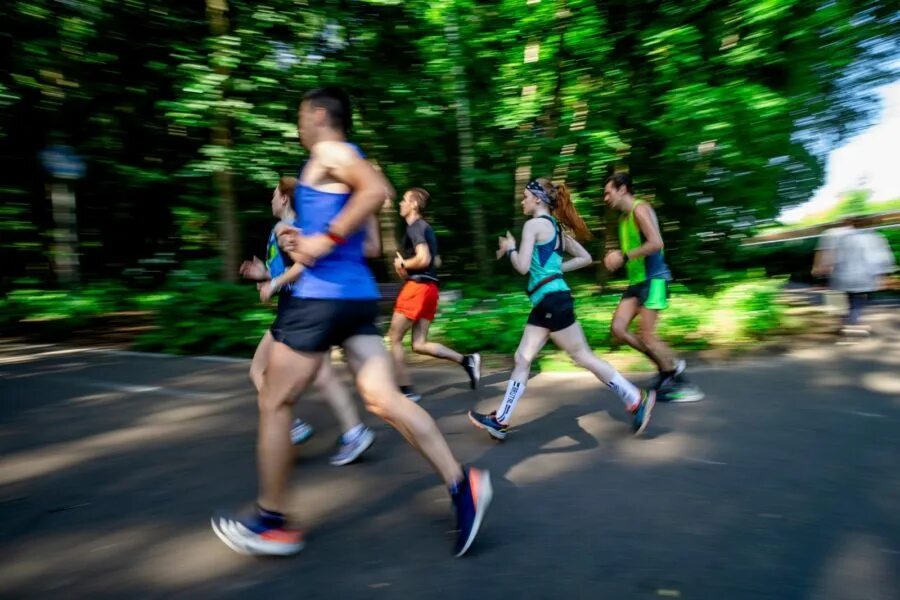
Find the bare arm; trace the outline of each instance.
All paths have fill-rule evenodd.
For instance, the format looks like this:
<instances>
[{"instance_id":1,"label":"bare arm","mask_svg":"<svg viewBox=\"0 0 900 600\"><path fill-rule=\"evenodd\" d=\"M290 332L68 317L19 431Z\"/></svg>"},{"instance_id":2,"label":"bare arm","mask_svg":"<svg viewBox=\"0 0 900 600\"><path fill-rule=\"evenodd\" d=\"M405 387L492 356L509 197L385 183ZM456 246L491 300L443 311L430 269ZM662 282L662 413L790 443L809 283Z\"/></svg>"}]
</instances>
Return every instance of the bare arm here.
<instances>
[{"instance_id":1,"label":"bare arm","mask_svg":"<svg viewBox=\"0 0 900 600\"><path fill-rule=\"evenodd\" d=\"M368 258L376 258L381 256L382 252L382 246L380 224L377 215L372 215L368 220L366 224L366 236L364 244L364 255Z\"/></svg>"},{"instance_id":2,"label":"bare arm","mask_svg":"<svg viewBox=\"0 0 900 600\"><path fill-rule=\"evenodd\" d=\"M412 269L414 270L426 268L431 264L431 254L427 243L418 243L415 248L415 256L403 260L404 265L407 270Z\"/></svg>"},{"instance_id":3,"label":"bare arm","mask_svg":"<svg viewBox=\"0 0 900 600\"><path fill-rule=\"evenodd\" d=\"M394 190L380 172L375 169L371 164L360 157L357 151L347 144L339 142L321 142L314 147L315 158L325 166L332 178L347 185L352 189L352 193L344 206L331 222L327 232L297 238L296 243L282 243L282 236L279 234L279 244L291 254L292 259L307 265L313 265L317 260L333 251L336 244L357 232L367 220L378 212L385 200L385 196L393 197Z\"/></svg>"},{"instance_id":4,"label":"bare arm","mask_svg":"<svg viewBox=\"0 0 900 600\"><path fill-rule=\"evenodd\" d=\"M346 238L360 229L369 217L378 213L385 200L385 196L393 198L395 192L384 176L347 144L332 142L323 142L316 146L317 156L335 179L349 185L353 192L344 207L331 222L330 231L335 235Z\"/></svg>"},{"instance_id":5,"label":"bare arm","mask_svg":"<svg viewBox=\"0 0 900 600\"><path fill-rule=\"evenodd\" d=\"M627 253L629 259L648 256L663 249L664 246L654 210L647 203L642 203L636 207L634 211L635 219L645 239L644 243L637 248L632 250Z\"/></svg>"},{"instance_id":6,"label":"bare arm","mask_svg":"<svg viewBox=\"0 0 900 600\"><path fill-rule=\"evenodd\" d=\"M573 257L562 264L561 268L563 272L568 272L588 266L592 263L592 257L587 251L577 240L566 234L565 241L564 250Z\"/></svg>"},{"instance_id":7,"label":"bare arm","mask_svg":"<svg viewBox=\"0 0 900 600\"><path fill-rule=\"evenodd\" d=\"M258 284L260 300L263 302L267 302L286 285L294 283L300 276L305 268L299 263L295 262L290 268L280 275L273 278L266 282Z\"/></svg>"},{"instance_id":8,"label":"bare arm","mask_svg":"<svg viewBox=\"0 0 900 600\"><path fill-rule=\"evenodd\" d=\"M509 252L510 262L514 269L521 274L526 274L529 270L536 241L539 223L535 219L527 221L523 227L521 244L518 249ZM512 248L515 248L515 241L513 240Z\"/></svg>"},{"instance_id":9,"label":"bare arm","mask_svg":"<svg viewBox=\"0 0 900 600\"><path fill-rule=\"evenodd\" d=\"M277 287L282 287L285 285L293 283L298 280L304 269L302 264L295 262L291 266L286 272L272 280L277 282Z\"/></svg>"}]
</instances>

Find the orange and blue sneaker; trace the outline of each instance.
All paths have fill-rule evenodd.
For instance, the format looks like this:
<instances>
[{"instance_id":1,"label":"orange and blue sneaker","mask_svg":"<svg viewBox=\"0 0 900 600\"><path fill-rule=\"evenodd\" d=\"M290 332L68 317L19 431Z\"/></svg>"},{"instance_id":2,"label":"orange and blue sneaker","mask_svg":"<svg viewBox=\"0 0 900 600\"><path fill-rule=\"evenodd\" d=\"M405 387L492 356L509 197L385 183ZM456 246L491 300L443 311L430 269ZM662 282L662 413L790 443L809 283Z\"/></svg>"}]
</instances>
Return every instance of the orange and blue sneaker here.
<instances>
[{"instance_id":1,"label":"orange and blue sneaker","mask_svg":"<svg viewBox=\"0 0 900 600\"><path fill-rule=\"evenodd\" d=\"M642 434L648 425L650 420L651 414L656 402L656 398L657 394L656 390L650 389L641 391L641 399L637 406L632 412L633 416L632 428L635 436Z\"/></svg>"},{"instance_id":2,"label":"orange and blue sneaker","mask_svg":"<svg viewBox=\"0 0 900 600\"><path fill-rule=\"evenodd\" d=\"M213 516L211 520L212 529L222 542L237 553L248 555L273 556L287 556L299 553L304 547L303 531L286 527L286 519L283 514L265 510L257 506L253 509L243 514L220 513Z\"/></svg>"},{"instance_id":3,"label":"orange and blue sneaker","mask_svg":"<svg viewBox=\"0 0 900 600\"><path fill-rule=\"evenodd\" d=\"M450 488L452 501L456 510L458 533L454 551L455 557L461 557L468 551L477 536L485 514L491 502L493 493L489 471L470 467L463 469L463 479Z\"/></svg>"},{"instance_id":4,"label":"orange and blue sneaker","mask_svg":"<svg viewBox=\"0 0 900 600\"><path fill-rule=\"evenodd\" d=\"M486 415L470 410L468 416L473 425L488 432L491 437L498 440L503 440L507 437L508 431L508 426L498 421L496 417L496 412L492 412Z\"/></svg>"}]
</instances>

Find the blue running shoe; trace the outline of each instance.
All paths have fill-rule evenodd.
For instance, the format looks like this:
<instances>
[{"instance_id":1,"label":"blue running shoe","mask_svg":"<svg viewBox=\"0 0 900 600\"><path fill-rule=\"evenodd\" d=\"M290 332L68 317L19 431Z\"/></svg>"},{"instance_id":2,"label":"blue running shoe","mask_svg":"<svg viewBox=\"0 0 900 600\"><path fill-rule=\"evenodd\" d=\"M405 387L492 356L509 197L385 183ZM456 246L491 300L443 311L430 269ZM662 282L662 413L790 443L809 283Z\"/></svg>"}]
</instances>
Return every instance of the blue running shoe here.
<instances>
[{"instance_id":1,"label":"blue running shoe","mask_svg":"<svg viewBox=\"0 0 900 600\"><path fill-rule=\"evenodd\" d=\"M504 440L508 432L508 426L499 422L496 418L496 412L492 412L488 415L484 415L473 411L469 411L468 416L473 425L488 432L491 437L498 440Z\"/></svg>"},{"instance_id":2,"label":"blue running shoe","mask_svg":"<svg viewBox=\"0 0 900 600\"><path fill-rule=\"evenodd\" d=\"M309 440L314 433L314 428L309 424L298 418L294 420L291 429L291 441L293 445L299 445Z\"/></svg>"},{"instance_id":3,"label":"blue running shoe","mask_svg":"<svg viewBox=\"0 0 900 600\"><path fill-rule=\"evenodd\" d=\"M213 516L211 520L212 529L222 542L237 553L248 555L273 556L286 556L299 553L304 548L304 539L302 531L286 527L285 516L258 508L245 514L220 513Z\"/></svg>"},{"instance_id":4,"label":"blue running shoe","mask_svg":"<svg viewBox=\"0 0 900 600\"><path fill-rule=\"evenodd\" d=\"M485 514L491 502L493 493L489 471L472 467L463 469L464 476L455 489L450 492L456 511L458 535L454 551L456 557L461 557L468 551L477 536Z\"/></svg>"},{"instance_id":5,"label":"blue running shoe","mask_svg":"<svg viewBox=\"0 0 900 600\"><path fill-rule=\"evenodd\" d=\"M643 433L650 421L651 414L656 402L656 390L641 390L641 400L637 407L633 413L633 421L632 426L634 435L637 436Z\"/></svg>"},{"instance_id":6,"label":"blue running shoe","mask_svg":"<svg viewBox=\"0 0 900 600\"><path fill-rule=\"evenodd\" d=\"M375 439L374 431L365 426L361 432L350 440L345 440L343 435L338 439L338 451L330 460L330 464L334 466L343 466L351 463L357 460L373 443Z\"/></svg>"}]
</instances>

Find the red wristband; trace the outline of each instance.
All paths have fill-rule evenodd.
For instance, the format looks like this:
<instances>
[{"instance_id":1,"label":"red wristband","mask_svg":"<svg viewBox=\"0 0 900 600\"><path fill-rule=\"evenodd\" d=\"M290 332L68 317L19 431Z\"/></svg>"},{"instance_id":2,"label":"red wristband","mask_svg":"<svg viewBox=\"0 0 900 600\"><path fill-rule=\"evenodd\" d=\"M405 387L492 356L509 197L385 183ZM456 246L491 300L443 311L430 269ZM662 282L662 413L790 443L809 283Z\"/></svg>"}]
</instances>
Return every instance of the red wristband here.
<instances>
[{"instance_id":1,"label":"red wristband","mask_svg":"<svg viewBox=\"0 0 900 600\"><path fill-rule=\"evenodd\" d=\"M347 243L346 238L340 236L328 230L325 235L336 245L343 245Z\"/></svg>"}]
</instances>

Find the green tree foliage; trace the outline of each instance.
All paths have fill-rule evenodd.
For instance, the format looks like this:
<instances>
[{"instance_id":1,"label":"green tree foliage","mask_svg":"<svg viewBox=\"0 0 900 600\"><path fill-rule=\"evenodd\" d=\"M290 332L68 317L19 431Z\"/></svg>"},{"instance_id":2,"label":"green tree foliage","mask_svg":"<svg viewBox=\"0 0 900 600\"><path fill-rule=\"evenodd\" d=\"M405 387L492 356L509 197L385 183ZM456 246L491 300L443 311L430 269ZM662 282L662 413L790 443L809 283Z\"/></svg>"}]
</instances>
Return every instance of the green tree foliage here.
<instances>
[{"instance_id":1,"label":"green tree foliage","mask_svg":"<svg viewBox=\"0 0 900 600\"><path fill-rule=\"evenodd\" d=\"M871 199L872 193L870 189L856 189L845 192L834 206L806 216L793 227L806 227L835 222L847 217L900 211L900 198L886 201L876 202Z\"/></svg>"},{"instance_id":2,"label":"green tree foliage","mask_svg":"<svg viewBox=\"0 0 900 600\"><path fill-rule=\"evenodd\" d=\"M825 152L873 117L873 87L897 75L887 57L896 56L899 22L894 3L883 0L700 0L690 3L667 0L492 0L396 1L290 0L185 2L136 0L20 0L0 5L0 158L3 162L2 286L27 273L49 280L46 233L52 225L38 153L51 142L72 145L87 162L87 177L76 185L83 270L88 278L130 276L129 283L158 282L157 271L214 259L210 274L221 274L222 253L257 254L271 221L267 200L279 174L294 174L304 158L296 139L296 108L303 91L327 81L349 88L359 108L353 137L401 189L419 184L433 191L432 219L439 232L447 271L461 277L478 276L487 245L519 218L517 180L547 174L572 185L578 205L602 243L614 243L610 217L602 203L602 183L611 169L628 168L636 176L641 194L655 199L676 276L703 281L726 264L736 244L756 225L805 200L822 183ZM242 240L223 238L218 224L232 216ZM221 173L227 173L235 202L223 212ZM213 27L207 7L227 6L225 27ZM461 132L460 108L467 104L470 137ZM448 14L455 15L455 33L448 35Z\"/></svg>"}]
</instances>

